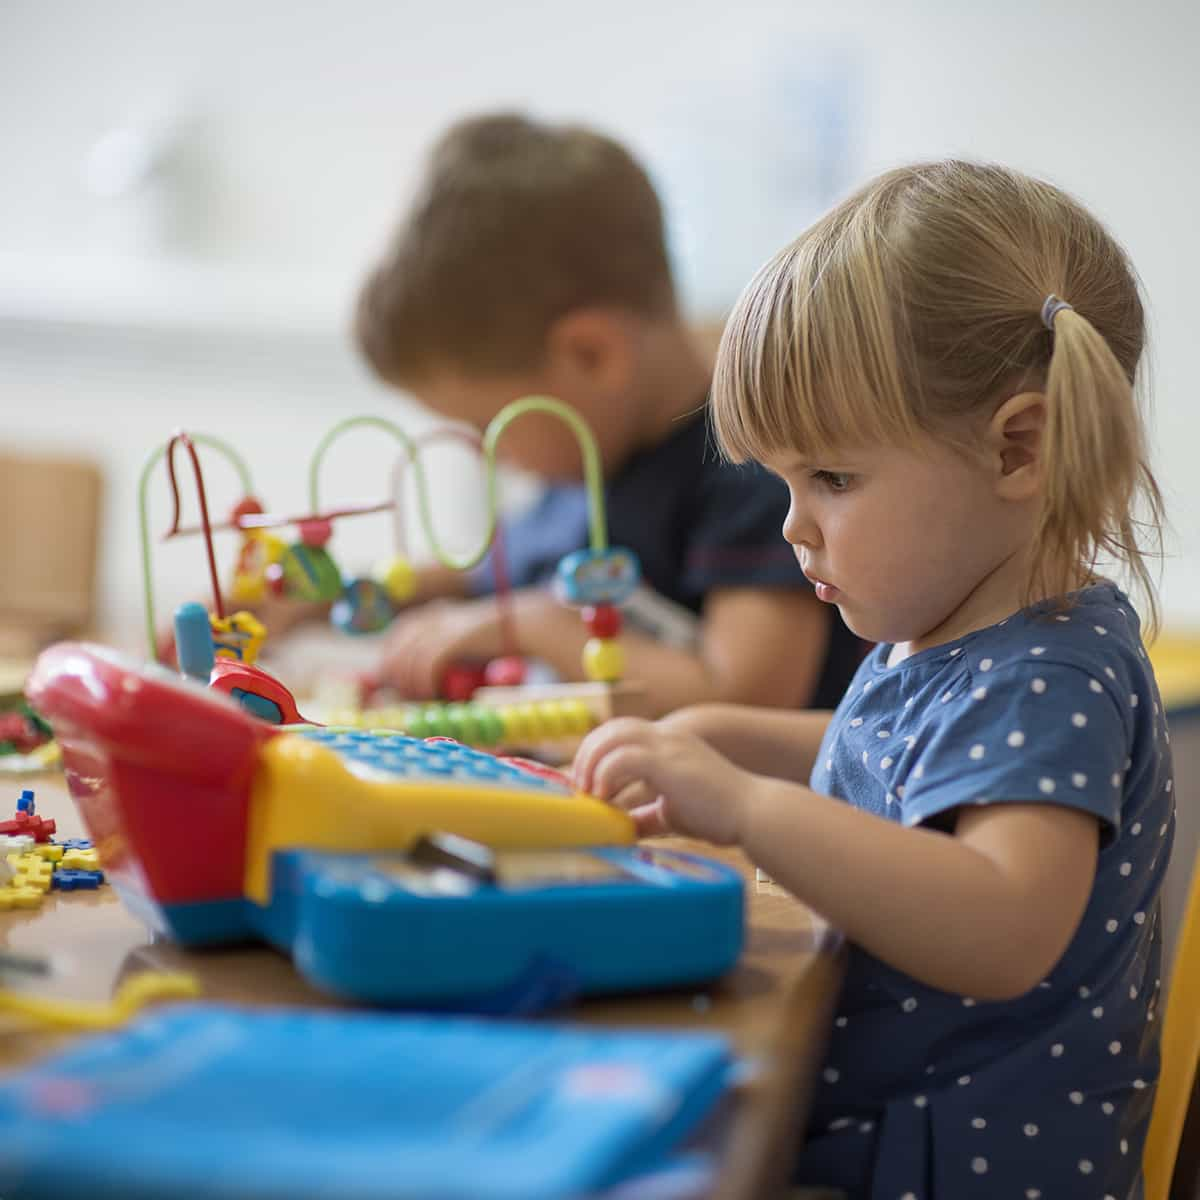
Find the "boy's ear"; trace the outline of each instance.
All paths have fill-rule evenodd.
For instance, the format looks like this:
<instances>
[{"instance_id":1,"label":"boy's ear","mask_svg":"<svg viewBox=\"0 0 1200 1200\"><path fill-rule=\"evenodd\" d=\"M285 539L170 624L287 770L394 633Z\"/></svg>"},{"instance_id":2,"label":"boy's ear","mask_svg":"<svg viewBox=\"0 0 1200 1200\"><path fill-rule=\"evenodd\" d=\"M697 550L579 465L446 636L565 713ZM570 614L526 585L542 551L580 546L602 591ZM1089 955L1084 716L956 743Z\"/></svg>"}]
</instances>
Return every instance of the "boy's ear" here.
<instances>
[{"instance_id":1,"label":"boy's ear","mask_svg":"<svg viewBox=\"0 0 1200 1200\"><path fill-rule=\"evenodd\" d=\"M996 489L1001 498L1011 500L1026 500L1035 495L1040 485L1043 436L1046 414L1044 394L1037 392L1022 392L1004 401L992 416L986 434L990 457L998 466Z\"/></svg>"},{"instance_id":2,"label":"boy's ear","mask_svg":"<svg viewBox=\"0 0 1200 1200\"><path fill-rule=\"evenodd\" d=\"M569 311L552 322L546 338L546 365L549 376L566 395L585 393L613 394L627 392L633 372L634 347L627 321L616 311L597 308L582 308Z\"/></svg>"}]
</instances>

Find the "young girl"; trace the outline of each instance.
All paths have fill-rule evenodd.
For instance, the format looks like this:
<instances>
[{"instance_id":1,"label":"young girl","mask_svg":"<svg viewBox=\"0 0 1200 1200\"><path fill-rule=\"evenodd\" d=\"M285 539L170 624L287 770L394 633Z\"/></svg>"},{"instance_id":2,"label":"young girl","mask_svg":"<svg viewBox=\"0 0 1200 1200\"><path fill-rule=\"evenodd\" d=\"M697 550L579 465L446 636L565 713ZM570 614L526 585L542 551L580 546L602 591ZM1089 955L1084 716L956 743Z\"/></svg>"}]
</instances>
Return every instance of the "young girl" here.
<instances>
[{"instance_id":1,"label":"young girl","mask_svg":"<svg viewBox=\"0 0 1200 1200\"><path fill-rule=\"evenodd\" d=\"M633 812L643 833L673 831L743 847L756 864L847 933L852 955L797 1179L874 1200L1141 1196L1140 1157L1156 1082L1160 936L1158 897L1173 834L1172 778L1164 716L1130 600L1098 573L1101 560L1128 568L1155 608L1136 532L1159 530L1160 505L1131 388L1145 335L1135 277L1122 251L1094 218L1056 188L1003 168L948 161L891 171L843 203L768 264L741 297L723 337L713 398L714 428L729 457L760 460L787 482L792 502L783 532L819 593L861 637L877 642L833 715L703 706L653 724L624 719L588 737L574 765L578 784Z\"/></svg>"}]
</instances>

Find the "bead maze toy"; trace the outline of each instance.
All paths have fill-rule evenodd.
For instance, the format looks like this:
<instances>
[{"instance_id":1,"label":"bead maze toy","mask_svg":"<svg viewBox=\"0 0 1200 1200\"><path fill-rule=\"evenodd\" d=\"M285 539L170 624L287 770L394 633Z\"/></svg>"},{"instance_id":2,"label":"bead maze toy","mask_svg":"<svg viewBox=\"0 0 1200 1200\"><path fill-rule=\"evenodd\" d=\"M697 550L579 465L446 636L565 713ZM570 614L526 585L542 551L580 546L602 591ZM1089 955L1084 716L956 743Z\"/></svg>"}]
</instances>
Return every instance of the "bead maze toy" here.
<instances>
[{"instance_id":1,"label":"bead maze toy","mask_svg":"<svg viewBox=\"0 0 1200 1200\"><path fill-rule=\"evenodd\" d=\"M231 454L247 493L226 525L242 534L232 593L248 602L270 585L302 598L334 600L334 622L351 632L375 625L409 585L407 565L394 563L371 584L343 579L327 548L333 520L394 504L321 507L319 464L340 430L377 424L402 440L417 478L423 523L440 560L463 569L480 560L495 532L495 444L509 423L527 411L554 412L577 431L592 498L591 546L562 560L556 582L565 601L584 607L592 635L583 662L596 684L607 685L621 674L619 605L637 583L635 556L606 544L598 452L582 420L559 402L534 396L507 406L486 430L482 446L488 467L489 525L482 549L455 560L437 545L417 448L400 430L376 417L344 422L323 439L310 468L310 511L298 517L274 517L250 496L249 473L223 442L179 433L148 460L139 485L147 634L156 658L146 496L150 471L164 457L175 503L170 536L199 531L204 537L215 611L184 604L174 619L179 673L96 646L65 642L42 653L28 682L26 695L49 722L61 747L68 785L108 877L133 912L189 946L263 940L285 951L317 986L366 1003L506 1012L538 1010L578 994L678 985L711 979L734 964L742 946L742 884L737 872L694 856L637 846L629 815L575 789L568 777L540 763L472 748L445 731L480 744L546 736L547 730L581 732L592 717L576 700L551 706L459 704L404 714L408 732L318 726L304 720L286 686L253 663L266 632L253 614L223 608L197 443ZM182 530L173 454L182 445L193 466L201 520L196 530ZM268 531L289 525L300 533L290 546Z\"/></svg>"},{"instance_id":2,"label":"bead maze toy","mask_svg":"<svg viewBox=\"0 0 1200 1200\"><path fill-rule=\"evenodd\" d=\"M589 428L572 408L550 397L527 397L505 406L480 438L461 429L438 430L425 441L454 436L478 448L486 468L488 523L480 548L458 557L444 550L436 535L418 443L389 421L370 415L338 422L321 440L309 464L309 512L291 517L268 513L253 495L248 467L228 444L211 436L177 434L148 458L139 486L144 603L151 658L157 657L147 504L147 485L154 467L165 458L175 511L166 539L200 533L204 538L214 605L210 614L197 604L179 609L174 620L178 662L184 673L232 696L255 715L274 724L305 723L288 689L255 664L267 631L250 611L225 612L213 549L214 530L237 530L241 539L229 594L234 604L254 604L270 592L300 600L330 602L332 624L349 634L380 631L412 595L415 577L404 540L399 485L402 470L414 471L420 519L435 558L459 571L472 568L493 548L504 654L479 669L454 665L443 682L444 700L337 712L336 722L367 728L394 728L420 736L437 734L484 746L533 747L577 738L602 719L638 710L638 688L622 682L624 657L619 640L622 622L620 607L637 585L640 570L632 552L608 546L599 455ZM496 446L507 427L528 412L550 413L566 423L580 443L590 504L590 545L565 557L559 565L555 588L562 602L580 608L590 635L583 653L584 684L527 685L508 614L503 550L497 519ZM322 507L319 470L330 448L347 431L364 427L380 429L399 441L405 453L397 462L389 500ZM381 564L371 576L342 577L328 547L336 519L390 510L394 514L399 554ZM211 521L196 444L216 449L236 467L245 493L225 523ZM201 523L182 528L174 458L180 444L191 459ZM294 527L298 539L290 544L272 530Z\"/></svg>"},{"instance_id":3,"label":"bead maze toy","mask_svg":"<svg viewBox=\"0 0 1200 1200\"><path fill-rule=\"evenodd\" d=\"M393 732L278 725L262 719L218 689L103 648L65 642L42 653L29 682L30 697L51 723L62 746L68 785L113 884L132 911L187 945L264 940L291 954L298 968L319 987L368 1003L513 1011L537 1010L577 994L675 985L711 979L736 962L742 943L742 885L737 872L698 857L636 846L628 815L574 789L567 777L540 764L489 754L443 738L424 740Z\"/></svg>"}]
</instances>

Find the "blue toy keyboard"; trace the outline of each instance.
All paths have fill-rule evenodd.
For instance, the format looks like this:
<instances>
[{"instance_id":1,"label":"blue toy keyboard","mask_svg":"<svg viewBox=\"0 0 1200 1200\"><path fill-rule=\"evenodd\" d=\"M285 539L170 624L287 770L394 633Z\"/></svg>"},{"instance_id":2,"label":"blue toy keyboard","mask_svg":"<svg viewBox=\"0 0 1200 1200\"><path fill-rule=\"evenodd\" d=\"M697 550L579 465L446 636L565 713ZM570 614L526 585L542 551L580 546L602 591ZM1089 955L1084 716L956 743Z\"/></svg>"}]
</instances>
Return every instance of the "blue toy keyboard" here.
<instances>
[{"instance_id":1,"label":"blue toy keyboard","mask_svg":"<svg viewBox=\"0 0 1200 1200\"><path fill-rule=\"evenodd\" d=\"M133 911L184 943L198 945L265 939L282 948L314 983L350 998L381 1004L527 1012L578 994L692 984L714 978L735 964L743 942L743 895L740 874L716 862L635 844L628 814L574 789L566 776L536 763L497 757L446 739L421 740L392 731L272 726L254 719L224 697L102 649L65 643L43 654L30 687L62 744L68 781L115 885Z\"/></svg>"},{"instance_id":2,"label":"blue toy keyboard","mask_svg":"<svg viewBox=\"0 0 1200 1200\"><path fill-rule=\"evenodd\" d=\"M276 855L274 899L257 922L260 933L293 956L299 969L316 985L357 1000L383 1004L505 1012L532 1012L557 1006L579 995L686 984L716 978L736 962L743 939L742 884L737 873L719 863L647 846L584 849L495 851L457 838L433 837L406 855L336 855L296 851Z\"/></svg>"},{"instance_id":3,"label":"blue toy keyboard","mask_svg":"<svg viewBox=\"0 0 1200 1200\"><path fill-rule=\"evenodd\" d=\"M458 783L469 786L490 785L551 793L566 797L575 793L560 773L531 762L501 758L447 738L426 740L391 731L327 727L302 730L300 736L339 755L350 772L364 779L381 778L414 782Z\"/></svg>"}]
</instances>

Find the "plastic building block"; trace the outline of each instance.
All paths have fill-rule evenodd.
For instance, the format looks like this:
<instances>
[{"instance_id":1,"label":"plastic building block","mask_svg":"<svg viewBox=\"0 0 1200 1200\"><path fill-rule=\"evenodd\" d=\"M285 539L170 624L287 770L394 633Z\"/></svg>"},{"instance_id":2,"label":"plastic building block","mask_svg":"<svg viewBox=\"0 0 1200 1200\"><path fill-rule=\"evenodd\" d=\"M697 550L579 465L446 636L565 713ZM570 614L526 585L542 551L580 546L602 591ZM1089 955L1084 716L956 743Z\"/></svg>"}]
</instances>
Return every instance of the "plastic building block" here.
<instances>
[{"instance_id":1,"label":"plastic building block","mask_svg":"<svg viewBox=\"0 0 1200 1200\"><path fill-rule=\"evenodd\" d=\"M51 842L44 843L35 843L32 852L36 854L44 860L53 863L57 863L62 858L65 851L62 846Z\"/></svg>"},{"instance_id":2,"label":"plastic building block","mask_svg":"<svg viewBox=\"0 0 1200 1200\"><path fill-rule=\"evenodd\" d=\"M21 887L34 887L44 891L51 887L51 878L54 873L54 864L46 861L34 852L21 855L9 855L8 862L16 871L12 886Z\"/></svg>"},{"instance_id":3,"label":"plastic building block","mask_svg":"<svg viewBox=\"0 0 1200 1200\"><path fill-rule=\"evenodd\" d=\"M64 851L68 850L77 849L83 850L92 848L93 844L91 840L86 838L74 838L55 842L54 844L62 847Z\"/></svg>"},{"instance_id":4,"label":"plastic building block","mask_svg":"<svg viewBox=\"0 0 1200 1200\"><path fill-rule=\"evenodd\" d=\"M93 849L78 850L65 851L60 861L60 869L92 871L99 869L98 853Z\"/></svg>"},{"instance_id":5,"label":"plastic building block","mask_svg":"<svg viewBox=\"0 0 1200 1200\"><path fill-rule=\"evenodd\" d=\"M6 855L28 853L36 844L33 837L27 834L19 835L0 835L0 854Z\"/></svg>"},{"instance_id":6,"label":"plastic building block","mask_svg":"<svg viewBox=\"0 0 1200 1200\"><path fill-rule=\"evenodd\" d=\"M32 816L36 812L35 794L33 790L29 789L23 789L18 798L16 806L18 812L25 812Z\"/></svg>"},{"instance_id":7,"label":"plastic building block","mask_svg":"<svg viewBox=\"0 0 1200 1200\"><path fill-rule=\"evenodd\" d=\"M0 822L0 834L15 835L26 834L33 837L35 841L41 842L48 841L57 828L54 819L47 819L31 815L25 812L18 812L11 820Z\"/></svg>"},{"instance_id":8,"label":"plastic building block","mask_svg":"<svg viewBox=\"0 0 1200 1200\"><path fill-rule=\"evenodd\" d=\"M51 884L52 888L64 890L97 889L105 880L104 873L100 871L61 869L53 873Z\"/></svg>"},{"instance_id":9,"label":"plastic building block","mask_svg":"<svg viewBox=\"0 0 1200 1200\"><path fill-rule=\"evenodd\" d=\"M40 906L44 898L44 892L36 888L10 885L6 887L0 887L0 911L15 908L32 909Z\"/></svg>"}]
</instances>

